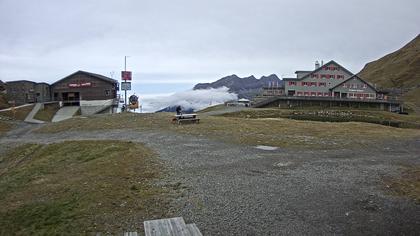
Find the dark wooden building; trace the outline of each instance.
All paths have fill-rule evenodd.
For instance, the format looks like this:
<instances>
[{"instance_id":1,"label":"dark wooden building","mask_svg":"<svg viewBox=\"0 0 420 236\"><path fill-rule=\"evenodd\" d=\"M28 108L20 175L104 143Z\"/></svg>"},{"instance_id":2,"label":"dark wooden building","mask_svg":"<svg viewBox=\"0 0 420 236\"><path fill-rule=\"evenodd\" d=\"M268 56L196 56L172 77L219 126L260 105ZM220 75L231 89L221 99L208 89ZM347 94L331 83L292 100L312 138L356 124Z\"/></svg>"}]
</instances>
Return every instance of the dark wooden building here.
<instances>
[{"instance_id":1,"label":"dark wooden building","mask_svg":"<svg viewBox=\"0 0 420 236\"><path fill-rule=\"evenodd\" d=\"M80 105L80 101L108 100L117 98L118 85L118 81L102 75L97 74L84 71L78 71L56 82L51 85L51 89L54 101L62 101L64 105Z\"/></svg>"},{"instance_id":2,"label":"dark wooden building","mask_svg":"<svg viewBox=\"0 0 420 236\"><path fill-rule=\"evenodd\" d=\"M6 85L1 79L0 81L0 92L2 92L6 90Z\"/></svg>"},{"instance_id":3,"label":"dark wooden building","mask_svg":"<svg viewBox=\"0 0 420 236\"><path fill-rule=\"evenodd\" d=\"M16 81L10 81L6 83L6 93L9 101L14 101L16 105L31 103L42 102L47 102L51 100L50 86L46 83L37 83L32 81L22 80Z\"/></svg>"}]
</instances>

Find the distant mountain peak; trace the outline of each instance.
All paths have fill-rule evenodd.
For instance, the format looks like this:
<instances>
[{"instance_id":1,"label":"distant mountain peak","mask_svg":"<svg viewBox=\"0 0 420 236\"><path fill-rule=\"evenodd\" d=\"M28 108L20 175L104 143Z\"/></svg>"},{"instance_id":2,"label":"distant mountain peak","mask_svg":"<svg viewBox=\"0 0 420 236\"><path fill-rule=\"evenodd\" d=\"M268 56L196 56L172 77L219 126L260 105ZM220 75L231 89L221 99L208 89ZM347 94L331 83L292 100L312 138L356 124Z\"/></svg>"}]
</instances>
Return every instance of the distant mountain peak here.
<instances>
[{"instance_id":1,"label":"distant mountain peak","mask_svg":"<svg viewBox=\"0 0 420 236\"><path fill-rule=\"evenodd\" d=\"M240 77L235 74L226 76L214 82L210 83L200 83L194 86L193 90L214 88L225 87L229 88L229 92L237 93L239 98L245 98L250 99L261 92L262 87L267 86L269 82L275 82L279 84L279 86L283 86L283 81L278 78L276 74L272 74L268 76L262 76L259 80L253 75L246 77Z\"/></svg>"}]
</instances>

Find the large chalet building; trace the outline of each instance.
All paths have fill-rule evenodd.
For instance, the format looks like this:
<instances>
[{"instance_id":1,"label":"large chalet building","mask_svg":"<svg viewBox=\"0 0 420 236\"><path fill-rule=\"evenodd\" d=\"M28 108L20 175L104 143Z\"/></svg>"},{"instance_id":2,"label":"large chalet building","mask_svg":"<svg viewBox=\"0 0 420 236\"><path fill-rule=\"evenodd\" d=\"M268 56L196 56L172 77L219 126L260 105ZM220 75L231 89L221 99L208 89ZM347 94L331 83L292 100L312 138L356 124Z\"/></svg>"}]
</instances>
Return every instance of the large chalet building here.
<instances>
[{"instance_id":1,"label":"large chalet building","mask_svg":"<svg viewBox=\"0 0 420 236\"><path fill-rule=\"evenodd\" d=\"M295 78L284 78L285 84L285 94L288 96L322 97L348 98L361 99L377 99L378 92L375 88L365 81L352 73L334 61L330 61L324 65L320 65L316 62L316 69L313 71L296 71L297 77Z\"/></svg>"},{"instance_id":2,"label":"large chalet building","mask_svg":"<svg viewBox=\"0 0 420 236\"><path fill-rule=\"evenodd\" d=\"M268 87L263 89L262 95L255 100L253 106L256 107L298 107L309 106L332 107L355 107L359 108L363 107L376 109L393 111L399 109L400 102L396 100L388 98L383 92L379 91L373 86L348 70L333 60L325 64L315 63L315 70L311 71L295 71L296 78L283 78L284 87ZM275 93L271 92L274 88ZM283 89L283 92L278 91Z\"/></svg>"}]
</instances>

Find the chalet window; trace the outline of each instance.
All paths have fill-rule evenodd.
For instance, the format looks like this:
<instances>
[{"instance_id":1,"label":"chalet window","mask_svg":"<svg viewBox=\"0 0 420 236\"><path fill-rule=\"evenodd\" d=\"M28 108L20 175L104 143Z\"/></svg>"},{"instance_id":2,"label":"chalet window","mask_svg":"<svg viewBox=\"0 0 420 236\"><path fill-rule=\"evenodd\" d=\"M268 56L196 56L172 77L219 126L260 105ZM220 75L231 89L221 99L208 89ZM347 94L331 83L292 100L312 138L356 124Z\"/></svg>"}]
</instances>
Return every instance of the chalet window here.
<instances>
[{"instance_id":1,"label":"chalet window","mask_svg":"<svg viewBox=\"0 0 420 236\"><path fill-rule=\"evenodd\" d=\"M105 90L105 95L108 96L110 95L110 90Z\"/></svg>"},{"instance_id":2,"label":"chalet window","mask_svg":"<svg viewBox=\"0 0 420 236\"><path fill-rule=\"evenodd\" d=\"M318 92L318 96L323 96L323 93L322 92Z\"/></svg>"},{"instance_id":3,"label":"chalet window","mask_svg":"<svg viewBox=\"0 0 420 236\"><path fill-rule=\"evenodd\" d=\"M324 96L327 97L329 96L329 93L325 92L327 93L324 93Z\"/></svg>"},{"instance_id":4,"label":"chalet window","mask_svg":"<svg viewBox=\"0 0 420 236\"><path fill-rule=\"evenodd\" d=\"M335 75L330 75L330 78L335 78Z\"/></svg>"},{"instance_id":5,"label":"chalet window","mask_svg":"<svg viewBox=\"0 0 420 236\"><path fill-rule=\"evenodd\" d=\"M309 92L304 92L304 96L309 96Z\"/></svg>"},{"instance_id":6,"label":"chalet window","mask_svg":"<svg viewBox=\"0 0 420 236\"><path fill-rule=\"evenodd\" d=\"M311 92L311 96L316 96L316 92Z\"/></svg>"},{"instance_id":7,"label":"chalet window","mask_svg":"<svg viewBox=\"0 0 420 236\"><path fill-rule=\"evenodd\" d=\"M363 84L363 88L367 88L367 84Z\"/></svg>"},{"instance_id":8,"label":"chalet window","mask_svg":"<svg viewBox=\"0 0 420 236\"><path fill-rule=\"evenodd\" d=\"M320 82L319 81L318 86L321 86L326 87L326 83L324 82Z\"/></svg>"},{"instance_id":9,"label":"chalet window","mask_svg":"<svg viewBox=\"0 0 420 236\"><path fill-rule=\"evenodd\" d=\"M302 96L302 92L297 92L297 96Z\"/></svg>"},{"instance_id":10,"label":"chalet window","mask_svg":"<svg viewBox=\"0 0 420 236\"><path fill-rule=\"evenodd\" d=\"M319 78L318 74L313 74L312 73L311 78Z\"/></svg>"}]
</instances>

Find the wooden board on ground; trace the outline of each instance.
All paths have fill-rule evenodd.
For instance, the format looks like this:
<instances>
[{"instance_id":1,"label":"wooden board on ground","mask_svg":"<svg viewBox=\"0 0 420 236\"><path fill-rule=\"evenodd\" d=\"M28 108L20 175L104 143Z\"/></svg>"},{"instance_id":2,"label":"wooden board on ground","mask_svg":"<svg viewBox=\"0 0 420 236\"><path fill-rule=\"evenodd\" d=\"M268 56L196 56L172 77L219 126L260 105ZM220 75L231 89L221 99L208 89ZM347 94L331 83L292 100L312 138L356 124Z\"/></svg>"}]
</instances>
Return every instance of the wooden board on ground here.
<instances>
[{"instance_id":1,"label":"wooden board on ground","mask_svg":"<svg viewBox=\"0 0 420 236\"><path fill-rule=\"evenodd\" d=\"M124 232L124 236L138 236L138 233L136 232Z\"/></svg>"},{"instance_id":2,"label":"wooden board on ground","mask_svg":"<svg viewBox=\"0 0 420 236\"><path fill-rule=\"evenodd\" d=\"M145 221L144 223L145 235L148 236L202 236L201 232L198 229L194 224L186 225L182 217L178 217L174 218L164 219Z\"/></svg>"},{"instance_id":3,"label":"wooden board on ground","mask_svg":"<svg viewBox=\"0 0 420 236\"><path fill-rule=\"evenodd\" d=\"M196 225L197 224L192 223L194 224L187 224L186 226L188 231L190 235L195 236L202 236L202 234Z\"/></svg>"}]
</instances>

